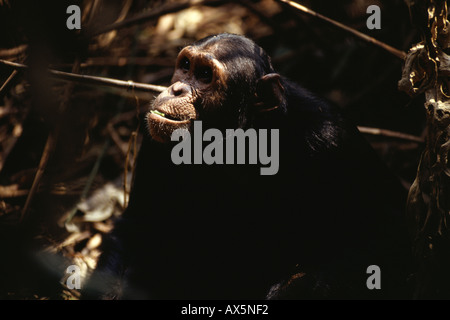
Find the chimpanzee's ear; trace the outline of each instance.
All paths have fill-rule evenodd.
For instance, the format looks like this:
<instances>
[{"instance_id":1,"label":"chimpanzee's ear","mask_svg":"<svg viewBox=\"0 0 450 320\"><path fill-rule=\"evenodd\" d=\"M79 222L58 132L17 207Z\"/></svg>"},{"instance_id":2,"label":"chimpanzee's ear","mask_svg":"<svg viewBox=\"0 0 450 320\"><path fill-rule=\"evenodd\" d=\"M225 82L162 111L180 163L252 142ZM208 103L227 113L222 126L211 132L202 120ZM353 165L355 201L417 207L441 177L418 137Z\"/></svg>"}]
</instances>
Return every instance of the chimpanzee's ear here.
<instances>
[{"instance_id":1,"label":"chimpanzee's ear","mask_svg":"<svg viewBox=\"0 0 450 320\"><path fill-rule=\"evenodd\" d=\"M278 108L285 103L285 99L284 94L285 90L281 83L281 78L279 74L275 73L272 73L265 75L258 80L256 87L256 96L255 111L260 112L265 112L274 110Z\"/></svg>"}]
</instances>

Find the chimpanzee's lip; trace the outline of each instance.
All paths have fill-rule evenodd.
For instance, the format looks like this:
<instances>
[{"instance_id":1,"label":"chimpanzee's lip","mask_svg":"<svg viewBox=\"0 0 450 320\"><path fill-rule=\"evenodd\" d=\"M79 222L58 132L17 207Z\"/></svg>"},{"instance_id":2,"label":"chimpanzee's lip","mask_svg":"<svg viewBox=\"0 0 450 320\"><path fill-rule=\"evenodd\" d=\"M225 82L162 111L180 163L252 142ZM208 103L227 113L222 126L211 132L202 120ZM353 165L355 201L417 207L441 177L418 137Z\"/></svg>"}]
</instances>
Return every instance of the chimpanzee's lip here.
<instances>
[{"instance_id":1,"label":"chimpanzee's lip","mask_svg":"<svg viewBox=\"0 0 450 320\"><path fill-rule=\"evenodd\" d=\"M158 110L150 110L149 114L148 116L154 120L159 121L176 124L183 124L187 123L191 120L189 119L180 119L178 116L166 114Z\"/></svg>"}]
</instances>

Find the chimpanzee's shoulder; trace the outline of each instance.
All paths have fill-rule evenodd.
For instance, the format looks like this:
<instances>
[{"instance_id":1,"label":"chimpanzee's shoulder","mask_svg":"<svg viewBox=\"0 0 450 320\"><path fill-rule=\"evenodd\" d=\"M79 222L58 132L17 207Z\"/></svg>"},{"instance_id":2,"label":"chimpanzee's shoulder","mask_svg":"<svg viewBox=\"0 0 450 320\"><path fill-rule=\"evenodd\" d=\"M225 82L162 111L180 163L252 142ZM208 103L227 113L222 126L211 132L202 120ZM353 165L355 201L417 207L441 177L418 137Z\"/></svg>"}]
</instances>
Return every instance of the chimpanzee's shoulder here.
<instances>
[{"instance_id":1,"label":"chimpanzee's shoulder","mask_svg":"<svg viewBox=\"0 0 450 320\"><path fill-rule=\"evenodd\" d=\"M301 136L305 138L308 146L312 151L329 150L338 147L342 141L347 135L352 126L346 119L340 107L329 101L314 94L300 85L288 80L284 79L283 84L285 90L287 106L287 116L289 120L290 126L302 133Z\"/></svg>"}]
</instances>

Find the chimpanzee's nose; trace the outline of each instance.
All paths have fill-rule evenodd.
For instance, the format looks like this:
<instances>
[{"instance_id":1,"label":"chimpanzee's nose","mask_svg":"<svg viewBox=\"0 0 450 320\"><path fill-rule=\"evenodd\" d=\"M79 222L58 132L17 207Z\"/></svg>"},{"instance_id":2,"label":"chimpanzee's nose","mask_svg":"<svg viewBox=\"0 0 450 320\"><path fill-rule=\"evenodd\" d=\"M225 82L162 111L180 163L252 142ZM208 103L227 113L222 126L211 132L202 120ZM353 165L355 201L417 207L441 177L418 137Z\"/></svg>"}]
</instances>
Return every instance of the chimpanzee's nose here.
<instances>
[{"instance_id":1,"label":"chimpanzee's nose","mask_svg":"<svg viewBox=\"0 0 450 320\"><path fill-rule=\"evenodd\" d=\"M171 86L170 91L171 89L171 94L175 96L183 96L187 94L191 93L191 87L187 84L183 82L178 81Z\"/></svg>"}]
</instances>

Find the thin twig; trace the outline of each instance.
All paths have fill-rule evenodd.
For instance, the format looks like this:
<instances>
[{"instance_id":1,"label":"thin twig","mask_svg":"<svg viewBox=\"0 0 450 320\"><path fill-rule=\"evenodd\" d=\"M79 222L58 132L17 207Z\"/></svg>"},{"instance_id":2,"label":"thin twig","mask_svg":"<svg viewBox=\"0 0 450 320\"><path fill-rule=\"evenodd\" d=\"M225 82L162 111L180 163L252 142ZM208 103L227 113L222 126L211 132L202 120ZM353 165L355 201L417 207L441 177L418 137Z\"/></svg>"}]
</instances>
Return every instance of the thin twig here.
<instances>
[{"instance_id":1,"label":"thin twig","mask_svg":"<svg viewBox=\"0 0 450 320\"><path fill-rule=\"evenodd\" d=\"M127 205L127 197L129 193L128 190L127 186L128 168L130 161L129 157L132 150L132 147L136 146L137 135L137 131L133 131L129 138L128 147L126 154L126 159L125 161L126 163L124 167L124 181L123 185L124 197L124 207L128 206ZM134 169L135 157L133 156L134 161L132 167L132 172L134 172ZM134 154L136 154L136 149L134 149Z\"/></svg>"},{"instance_id":2,"label":"thin twig","mask_svg":"<svg viewBox=\"0 0 450 320\"><path fill-rule=\"evenodd\" d=\"M7 79L0 88L0 96L2 92L6 89L8 85L15 77L18 73L18 71L17 70L13 70L13 71Z\"/></svg>"},{"instance_id":3,"label":"thin twig","mask_svg":"<svg viewBox=\"0 0 450 320\"><path fill-rule=\"evenodd\" d=\"M174 62L174 58L163 58L153 57L119 56L117 57L93 57L87 58L85 62L80 65L83 68L93 66L117 66L122 67L126 65L132 64L136 66L152 66L154 65L162 67L168 67L173 68Z\"/></svg>"},{"instance_id":4,"label":"thin twig","mask_svg":"<svg viewBox=\"0 0 450 320\"><path fill-rule=\"evenodd\" d=\"M28 194L26 201L22 210L20 218L20 222L24 221L26 217L27 212L32 200L34 195L37 190L46 167L51 154L55 146L56 142L56 137L57 133L55 131L51 131L48 136L46 144L35 176L29 193Z\"/></svg>"},{"instance_id":5,"label":"thin twig","mask_svg":"<svg viewBox=\"0 0 450 320\"><path fill-rule=\"evenodd\" d=\"M399 58L404 60L406 57L406 53L402 51L388 45L376 39L358 31L341 23L320 14L304 6L292 1L286 0L277 0L282 2L303 12L315 17L332 24L346 31L351 33L361 39L368 42L373 44L389 52Z\"/></svg>"},{"instance_id":6,"label":"thin twig","mask_svg":"<svg viewBox=\"0 0 450 320\"><path fill-rule=\"evenodd\" d=\"M366 127L362 126L358 126L359 131L363 133L375 135L379 135L394 138L410 141L418 143L423 143L425 142L423 138L399 132L389 130L385 129Z\"/></svg>"},{"instance_id":7,"label":"thin twig","mask_svg":"<svg viewBox=\"0 0 450 320\"><path fill-rule=\"evenodd\" d=\"M160 92L164 91L167 87L161 86L141 83L130 81L126 81L103 77L84 75L60 71L49 69L49 74L55 78L61 80L76 82L81 84L92 85L100 85L122 89L128 90L132 89L136 91L148 92L149 91ZM8 61L0 59L0 64L6 65L18 69L27 69L28 66L18 63Z\"/></svg>"},{"instance_id":8,"label":"thin twig","mask_svg":"<svg viewBox=\"0 0 450 320\"><path fill-rule=\"evenodd\" d=\"M149 107L150 106L146 105L141 107L137 110L133 110L119 114L109 121L107 125L107 130L110 136L114 143L118 148L124 157L126 157L128 148L128 143L124 142L120 137L115 128L116 125L121 122L130 120L134 117L139 117L139 114L143 113L148 111Z\"/></svg>"},{"instance_id":9,"label":"thin twig","mask_svg":"<svg viewBox=\"0 0 450 320\"><path fill-rule=\"evenodd\" d=\"M5 164L6 160L16 144L23 132L22 123L17 123L14 127L12 131L12 136L11 134L8 138L8 142L3 146L2 157L0 160L0 172L2 171ZM24 117L25 119L28 112L28 109Z\"/></svg>"},{"instance_id":10,"label":"thin twig","mask_svg":"<svg viewBox=\"0 0 450 320\"><path fill-rule=\"evenodd\" d=\"M136 104L136 113L135 115L137 119L138 124L135 130L132 134L130 138L130 146L126 156L127 162L128 165L129 158L129 154L131 150L131 141L133 141L134 142L133 147L133 162L131 167L132 173L133 176L135 172L135 171L138 149L137 144L137 140L138 134L140 127L140 117L139 119L140 105L139 100L137 96L135 96ZM127 189L127 176L128 178L127 166L125 166L124 179L124 204L127 205L127 199L129 199L129 193Z\"/></svg>"},{"instance_id":11,"label":"thin twig","mask_svg":"<svg viewBox=\"0 0 450 320\"><path fill-rule=\"evenodd\" d=\"M118 148L124 157L125 155L126 157L127 149L127 144L121 140L121 139L114 127L114 124L111 120L107 125L107 130L110 136L110 137L114 143ZM134 109L133 112L134 114Z\"/></svg>"},{"instance_id":12,"label":"thin twig","mask_svg":"<svg viewBox=\"0 0 450 320\"><path fill-rule=\"evenodd\" d=\"M0 57L5 58L10 58L15 57L26 52L28 45L24 44L26 45L21 45L17 47L9 49L4 49L0 50Z\"/></svg>"}]
</instances>

